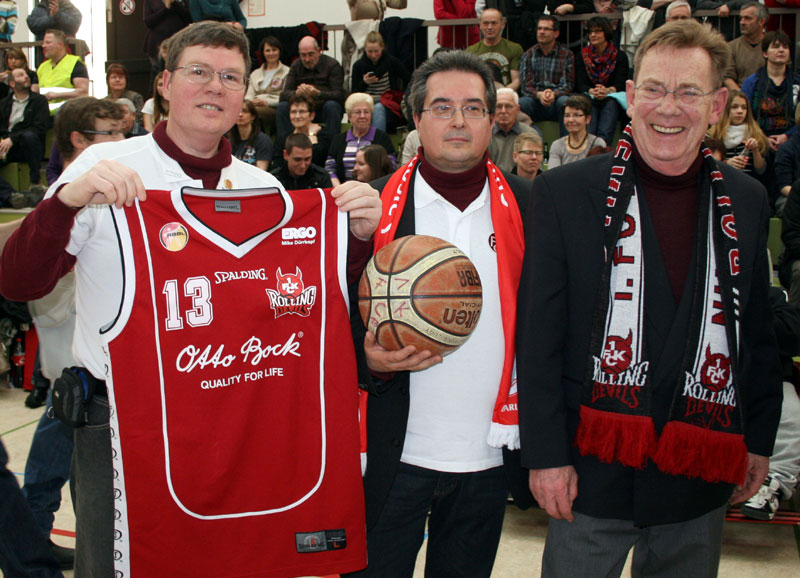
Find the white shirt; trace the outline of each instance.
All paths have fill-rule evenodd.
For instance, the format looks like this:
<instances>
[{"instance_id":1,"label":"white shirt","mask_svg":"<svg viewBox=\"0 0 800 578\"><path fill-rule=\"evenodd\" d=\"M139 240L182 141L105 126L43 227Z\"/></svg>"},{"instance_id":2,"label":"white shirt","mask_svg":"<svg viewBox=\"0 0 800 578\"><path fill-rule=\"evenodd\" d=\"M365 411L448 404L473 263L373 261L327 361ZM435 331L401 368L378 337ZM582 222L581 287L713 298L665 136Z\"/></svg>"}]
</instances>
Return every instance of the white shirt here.
<instances>
[{"instance_id":1,"label":"white shirt","mask_svg":"<svg viewBox=\"0 0 800 578\"><path fill-rule=\"evenodd\" d=\"M463 346L444 358L443 363L410 375L410 408L406 435L401 461L432 470L452 472L480 471L502 465L502 451L487 445L487 438L501 378L504 356L504 336L501 317L496 253L494 248L488 181L479 196L462 212L433 190L417 171L414 184L415 221L416 233L441 238L457 246L472 260L480 275L483 293L482 311L475 331Z\"/></svg>"}]
</instances>

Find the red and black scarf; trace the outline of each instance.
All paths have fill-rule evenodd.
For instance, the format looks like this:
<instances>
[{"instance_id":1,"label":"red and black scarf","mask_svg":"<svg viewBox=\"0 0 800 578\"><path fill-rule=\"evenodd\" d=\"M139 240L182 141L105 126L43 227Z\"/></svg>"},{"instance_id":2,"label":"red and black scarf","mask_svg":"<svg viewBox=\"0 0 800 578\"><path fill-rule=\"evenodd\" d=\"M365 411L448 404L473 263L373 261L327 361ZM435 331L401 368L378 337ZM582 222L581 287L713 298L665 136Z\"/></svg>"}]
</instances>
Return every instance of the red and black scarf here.
<instances>
[{"instance_id":1,"label":"red and black scarf","mask_svg":"<svg viewBox=\"0 0 800 578\"><path fill-rule=\"evenodd\" d=\"M608 42L605 49L602 54L598 54L593 50L592 46L586 46L581 49L581 52L587 74L593 85L599 84L605 86L609 86L610 79L615 69L618 51L614 43Z\"/></svg>"},{"instance_id":2,"label":"red and black scarf","mask_svg":"<svg viewBox=\"0 0 800 578\"><path fill-rule=\"evenodd\" d=\"M665 473L700 478L709 482L742 483L746 475L747 457L736 374L739 332L739 256L735 223L730 197L726 195L722 177L708 149L703 148L705 178L701 182L695 251L697 266L691 297L692 305L687 344L676 381L668 421L658 436L653 421L651 369L644 335L645 269L643 259L641 222L632 156L631 126L627 126L616 148L605 206L605 266L593 320L590 358L582 396L579 427L574 441L583 455L594 454L603 462L643 468L650 458Z\"/></svg>"}]
</instances>

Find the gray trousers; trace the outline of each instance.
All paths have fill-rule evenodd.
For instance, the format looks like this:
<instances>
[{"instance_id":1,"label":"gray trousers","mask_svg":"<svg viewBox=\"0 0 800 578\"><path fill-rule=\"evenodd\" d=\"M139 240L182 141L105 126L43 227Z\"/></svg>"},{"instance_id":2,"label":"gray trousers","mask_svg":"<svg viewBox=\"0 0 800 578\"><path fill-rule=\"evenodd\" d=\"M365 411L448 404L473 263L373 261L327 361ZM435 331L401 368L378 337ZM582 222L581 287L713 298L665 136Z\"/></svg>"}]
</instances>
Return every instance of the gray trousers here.
<instances>
[{"instance_id":1,"label":"gray trousers","mask_svg":"<svg viewBox=\"0 0 800 578\"><path fill-rule=\"evenodd\" d=\"M88 424L74 431L75 450L73 456L71 481L70 485L76 520L76 547L74 576L82 578L108 578L114 576L114 515L113 478L108 400L106 396L94 396L90 402Z\"/></svg>"},{"instance_id":2,"label":"gray trousers","mask_svg":"<svg viewBox=\"0 0 800 578\"><path fill-rule=\"evenodd\" d=\"M800 470L800 400L792 383L783 381L783 398L781 416L774 446L773 454L770 458L769 472L780 484L784 499L790 498L797 483Z\"/></svg>"},{"instance_id":3,"label":"gray trousers","mask_svg":"<svg viewBox=\"0 0 800 578\"><path fill-rule=\"evenodd\" d=\"M620 576L630 549L634 548L632 578L652 577L657 578L713 578L717 576L721 549L722 531L727 505L702 516L685 522L638 528L631 521L595 518L576 513L574 522L550 519L542 565L542 578L561 578L571 576L585 578L615 578Z\"/></svg>"}]
</instances>

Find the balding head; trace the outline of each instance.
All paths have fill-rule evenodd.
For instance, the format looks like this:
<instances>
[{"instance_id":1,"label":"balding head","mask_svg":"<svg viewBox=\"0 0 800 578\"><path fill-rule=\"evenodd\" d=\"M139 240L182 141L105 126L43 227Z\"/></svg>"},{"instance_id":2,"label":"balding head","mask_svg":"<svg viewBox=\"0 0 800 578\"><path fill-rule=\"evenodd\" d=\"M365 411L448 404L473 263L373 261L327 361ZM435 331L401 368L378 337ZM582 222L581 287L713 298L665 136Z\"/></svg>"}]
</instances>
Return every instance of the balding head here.
<instances>
[{"instance_id":1,"label":"balding head","mask_svg":"<svg viewBox=\"0 0 800 578\"><path fill-rule=\"evenodd\" d=\"M305 68L312 69L316 66L320 59L321 51L317 42L312 36L307 36L302 38L298 45L299 52L299 56Z\"/></svg>"},{"instance_id":2,"label":"balding head","mask_svg":"<svg viewBox=\"0 0 800 578\"><path fill-rule=\"evenodd\" d=\"M484 36L483 41L487 46L492 46L500 42L505 24L505 19L500 11L496 9L490 8L483 11L480 20L480 29Z\"/></svg>"}]
</instances>

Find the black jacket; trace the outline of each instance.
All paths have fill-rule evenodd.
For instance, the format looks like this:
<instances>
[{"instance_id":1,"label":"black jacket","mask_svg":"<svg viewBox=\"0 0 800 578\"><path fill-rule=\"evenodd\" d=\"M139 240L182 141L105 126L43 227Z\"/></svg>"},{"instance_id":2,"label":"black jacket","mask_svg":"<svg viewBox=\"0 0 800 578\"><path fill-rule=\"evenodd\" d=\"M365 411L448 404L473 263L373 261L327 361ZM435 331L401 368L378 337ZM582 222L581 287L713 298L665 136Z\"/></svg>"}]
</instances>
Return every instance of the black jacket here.
<instances>
[{"instance_id":1,"label":"black jacket","mask_svg":"<svg viewBox=\"0 0 800 578\"><path fill-rule=\"evenodd\" d=\"M672 523L693 519L725 504L734 486L664 474L650 462L642 471L616 464L603 464L595 456L581 456L573 443L578 424L581 397L589 355L592 321L604 264L604 206L613 156L606 153L547 171L536 178L526 236L526 252L518 299L517 358L522 465L536 470L573 465L578 473L578 494L573 506L576 511L592 517L631 520L638 526ZM778 357L768 297L769 273L766 244L769 209L764 189L757 181L720 162L726 193L730 196L736 220L740 270L739 277L741 310L738 377L745 441L749 452L770 456L780 415L782 394ZM692 293L687 291L680 303L676 303L646 206L646 195L642 195L643 246L646 284L644 332L650 359L652 416L658 433L666 423L688 336ZM687 285L694 279L691 266Z\"/></svg>"},{"instance_id":2,"label":"black jacket","mask_svg":"<svg viewBox=\"0 0 800 578\"><path fill-rule=\"evenodd\" d=\"M302 190L316 188L329 188L333 185L327 172L323 168L311 163L308 169L304 175L297 177L291 176L286 163L270 172L279 180L286 190Z\"/></svg>"},{"instance_id":3,"label":"black jacket","mask_svg":"<svg viewBox=\"0 0 800 578\"><path fill-rule=\"evenodd\" d=\"M48 103L45 97L35 92L30 92L30 96L21 121L14 126L13 130L9 132L9 118L12 110L13 98L13 91L8 96L0 101L0 138L10 137L15 144L20 133L25 130L30 130L38 135L43 144L50 120Z\"/></svg>"},{"instance_id":4,"label":"black jacket","mask_svg":"<svg viewBox=\"0 0 800 578\"><path fill-rule=\"evenodd\" d=\"M365 478L366 519L368 528L372 528L378 520L395 477L402 454L407 425L410 404L409 387L409 372L399 372L389 381L383 381L373 377L367 367L363 349L364 328L359 315L356 311L351 317L355 319L354 326L357 356L359 363L359 383L370 392L367 413L368 463ZM519 466L519 452L503 449L503 457L510 489L517 506L524 509L533 505L533 498L528 488L528 472ZM531 181L503 172L514 194L524 222L531 191ZM396 238L415 234L413 176L406 204L397 228ZM382 191L391 176L387 176L370 183L375 188Z\"/></svg>"},{"instance_id":5,"label":"black jacket","mask_svg":"<svg viewBox=\"0 0 800 578\"><path fill-rule=\"evenodd\" d=\"M363 80L364 75L368 72L372 72L381 77L385 72L389 72L390 88L396 90L404 91L410 80L410 74L401 61L388 53L384 52L378 62L374 63L364 54L354 63L352 73L352 92L367 92L368 85Z\"/></svg>"}]
</instances>

